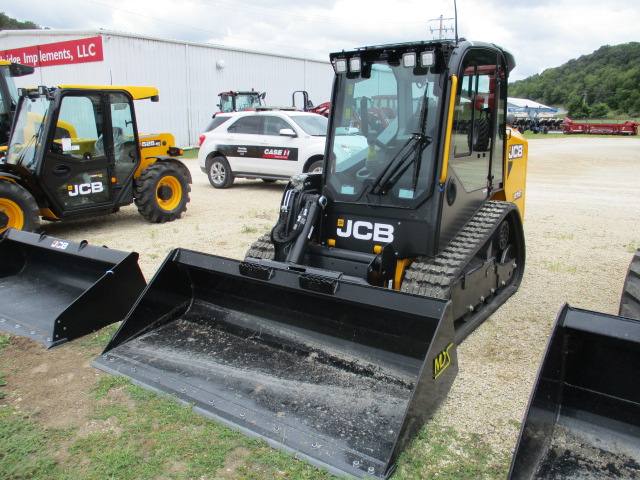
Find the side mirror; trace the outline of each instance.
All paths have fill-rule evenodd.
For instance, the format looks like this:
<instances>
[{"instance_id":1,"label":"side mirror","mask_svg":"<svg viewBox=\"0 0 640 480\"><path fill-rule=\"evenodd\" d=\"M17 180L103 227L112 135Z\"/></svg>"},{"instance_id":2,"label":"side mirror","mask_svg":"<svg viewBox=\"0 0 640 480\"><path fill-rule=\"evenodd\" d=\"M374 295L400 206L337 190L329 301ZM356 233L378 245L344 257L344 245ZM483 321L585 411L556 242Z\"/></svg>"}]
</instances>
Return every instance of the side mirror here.
<instances>
[{"instance_id":1,"label":"side mirror","mask_svg":"<svg viewBox=\"0 0 640 480\"><path fill-rule=\"evenodd\" d=\"M296 137L297 137L297 135L292 129L288 128L284 128L279 131L279 135L283 136Z\"/></svg>"}]
</instances>

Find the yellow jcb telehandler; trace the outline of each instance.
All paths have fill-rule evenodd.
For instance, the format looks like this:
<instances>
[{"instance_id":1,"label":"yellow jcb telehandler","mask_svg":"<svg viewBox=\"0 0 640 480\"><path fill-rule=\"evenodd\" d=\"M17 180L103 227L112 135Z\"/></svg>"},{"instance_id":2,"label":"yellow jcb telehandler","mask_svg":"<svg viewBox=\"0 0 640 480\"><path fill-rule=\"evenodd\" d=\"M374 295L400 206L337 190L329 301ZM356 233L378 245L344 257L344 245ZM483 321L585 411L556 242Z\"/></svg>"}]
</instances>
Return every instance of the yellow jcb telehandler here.
<instances>
[{"instance_id":1,"label":"yellow jcb telehandler","mask_svg":"<svg viewBox=\"0 0 640 480\"><path fill-rule=\"evenodd\" d=\"M152 87L64 85L56 88L18 89L19 100L7 152L0 164L0 231L10 227L30 231L38 229L40 217L51 221L91 217L115 212L121 207L135 202L140 213L150 222L159 223L178 219L186 209L189 198L191 175L186 166L177 158L183 151L175 146L172 134L139 135L132 101L142 99L158 100L158 90Z\"/></svg>"}]
</instances>

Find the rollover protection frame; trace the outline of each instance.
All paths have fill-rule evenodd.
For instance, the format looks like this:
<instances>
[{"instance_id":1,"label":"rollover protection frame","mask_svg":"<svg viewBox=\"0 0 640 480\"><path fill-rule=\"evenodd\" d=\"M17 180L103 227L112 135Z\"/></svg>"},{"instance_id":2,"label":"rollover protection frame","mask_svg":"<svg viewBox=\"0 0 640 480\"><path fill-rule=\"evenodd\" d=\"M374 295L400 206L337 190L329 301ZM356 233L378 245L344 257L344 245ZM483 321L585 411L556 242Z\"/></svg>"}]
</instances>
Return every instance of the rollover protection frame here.
<instances>
[{"instance_id":1,"label":"rollover protection frame","mask_svg":"<svg viewBox=\"0 0 640 480\"><path fill-rule=\"evenodd\" d=\"M0 330L39 341L49 349L123 319L147 284L137 263L138 254L89 245L86 241L76 242L8 228L0 238Z\"/></svg>"},{"instance_id":2,"label":"rollover protection frame","mask_svg":"<svg viewBox=\"0 0 640 480\"><path fill-rule=\"evenodd\" d=\"M199 413L301 458L334 474L362 478L387 478L393 473L397 457L446 396L457 373L457 358L450 302L373 287L339 273L310 269L268 260L250 259L239 261L177 248L169 254L102 354L91 365L112 374L126 376L145 388L174 395Z\"/></svg>"},{"instance_id":3,"label":"rollover protection frame","mask_svg":"<svg viewBox=\"0 0 640 480\"><path fill-rule=\"evenodd\" d=\"M539 480L629 478L640 478L640 341L640 320L572 308L566 303L558 314L531 396L511 465L509 480Z\"/></svg>"}]
</instances>

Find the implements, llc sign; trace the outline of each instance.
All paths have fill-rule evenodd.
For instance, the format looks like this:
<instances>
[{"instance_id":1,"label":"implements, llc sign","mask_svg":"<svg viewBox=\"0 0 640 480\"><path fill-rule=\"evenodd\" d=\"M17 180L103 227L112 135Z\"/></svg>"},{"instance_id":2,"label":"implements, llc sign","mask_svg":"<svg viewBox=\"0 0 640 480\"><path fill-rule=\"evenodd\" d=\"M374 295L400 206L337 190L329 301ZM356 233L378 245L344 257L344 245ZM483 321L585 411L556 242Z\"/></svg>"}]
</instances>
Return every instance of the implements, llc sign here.
<instances>
[{"instance_id":1,"label":"implements, llc sign","mask_svg":"<svg viewBox=\"0 0 640 480\"><path fill-rule=\"evenodd\" d=\"M41 67L103 61L103 52L102 37L99 36L91 38L62 42L53 43L0 51L0 59L32 66L37 67Z\"/></svg>"}]
</instances>

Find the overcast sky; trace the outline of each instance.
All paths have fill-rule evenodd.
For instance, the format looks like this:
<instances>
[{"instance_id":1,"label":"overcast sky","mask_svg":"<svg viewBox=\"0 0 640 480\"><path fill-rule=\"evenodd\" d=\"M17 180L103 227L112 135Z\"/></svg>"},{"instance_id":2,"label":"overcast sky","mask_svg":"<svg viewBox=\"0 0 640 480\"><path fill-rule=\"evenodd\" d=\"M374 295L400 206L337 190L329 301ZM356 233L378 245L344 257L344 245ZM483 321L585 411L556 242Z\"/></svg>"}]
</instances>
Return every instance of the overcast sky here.
<instances>
[{"instance_id":1,"label":"overcast sky","mask_svg":"<svg viewBox=\"0 0 640 480\"><path fill-rule=\"evenodd\" d=\"M433 39L438 36L439 16L448 19L454 17L453 0L256 0L55 0L8 0L0 8L7 15L22 21L32 21L41 26L56 29L105 29L159 37L208 43L315 59L327 59L330 52L352 49L361 46ZM501 0L458 0L458 32L460 37L496 43L508 49L515 55L517 65L510 80L521 79L594 51L603 45L613 45L640 40L640 0L545 0L523 1ZM453 27L453 20L445 20L444 27ZM448 30L445 35L450 38L454 35Z\"/></svg>"}]
</instances>

